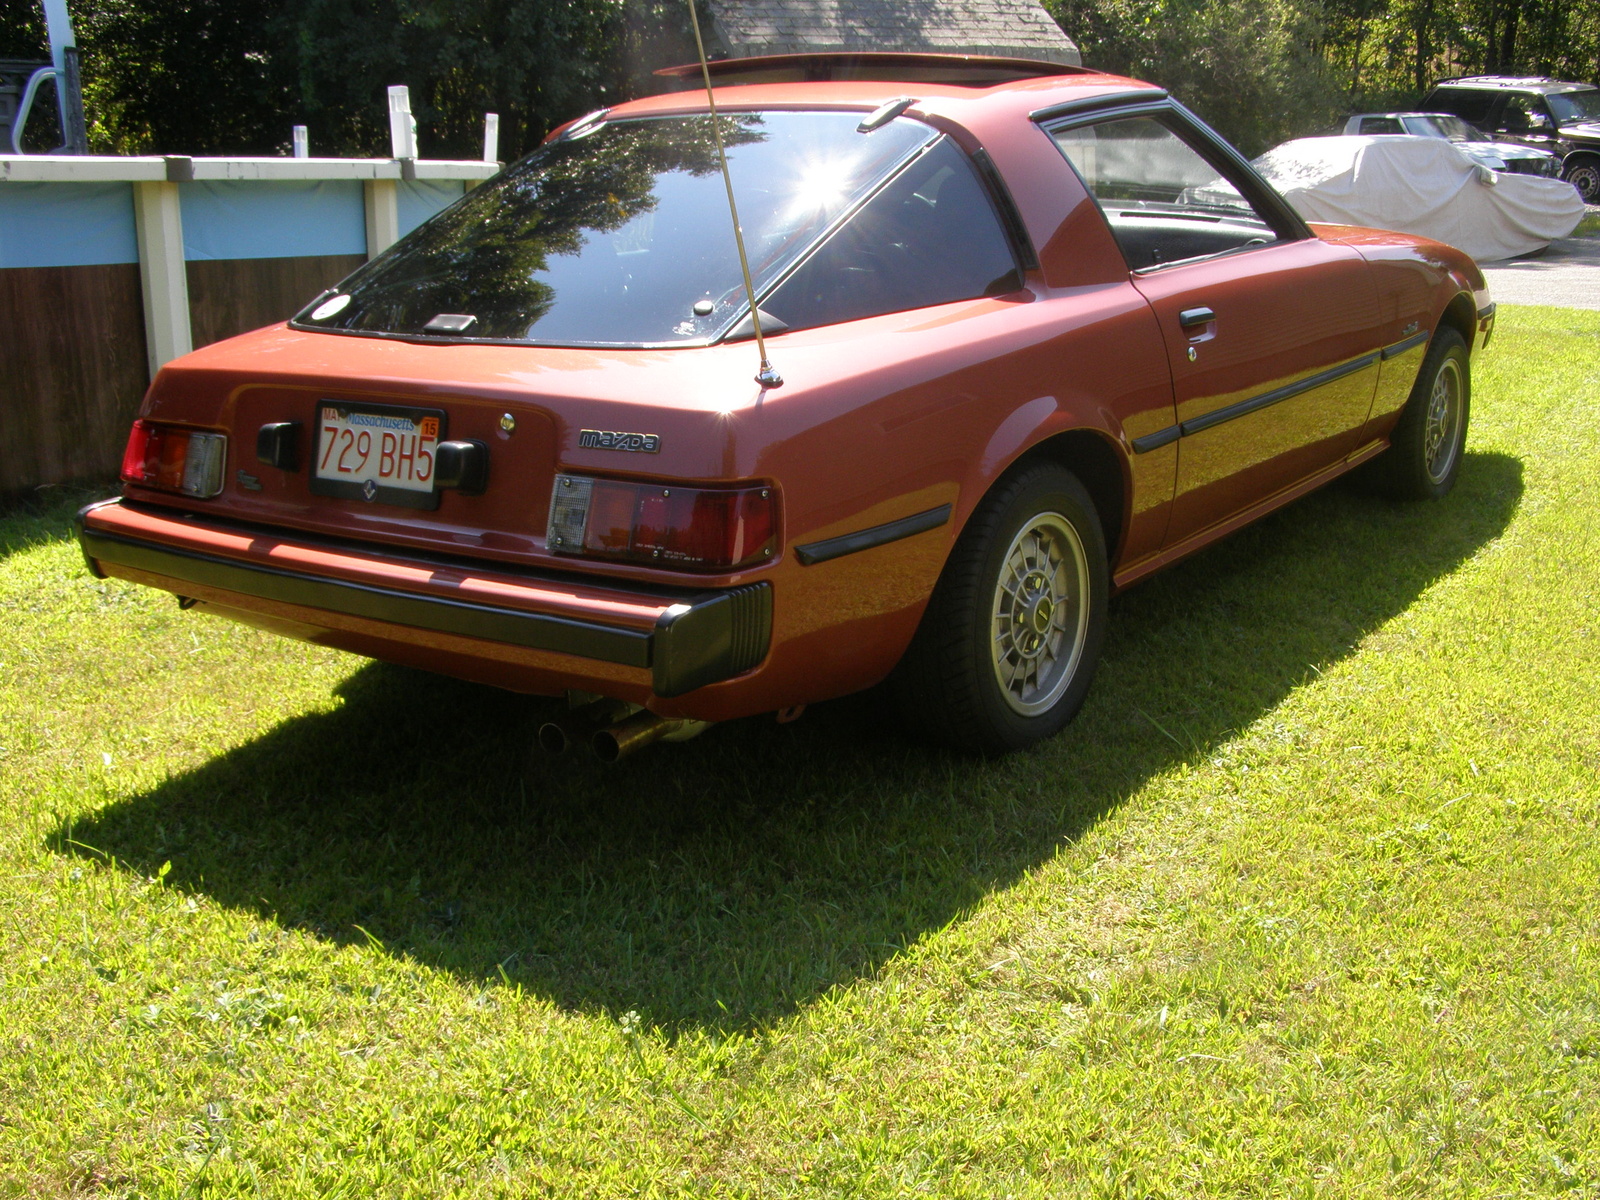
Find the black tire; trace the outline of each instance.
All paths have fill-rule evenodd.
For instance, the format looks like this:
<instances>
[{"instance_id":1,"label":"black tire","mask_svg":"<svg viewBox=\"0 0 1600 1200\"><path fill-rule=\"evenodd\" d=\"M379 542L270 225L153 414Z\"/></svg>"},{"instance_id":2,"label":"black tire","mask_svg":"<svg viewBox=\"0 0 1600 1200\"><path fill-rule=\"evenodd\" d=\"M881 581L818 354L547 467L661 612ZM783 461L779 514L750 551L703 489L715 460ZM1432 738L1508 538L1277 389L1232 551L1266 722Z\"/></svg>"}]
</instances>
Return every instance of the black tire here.
<instances>
[{"instance_id":1,"label":"black tire","mask_svg":"<svg viewBox=\"0 0 1600 1200\"><path fill-rule=\"evenodd\" d=\"M998 754L1019 749L1059 732L1081 708L1099 658L1104 634L1109 587L1105 538L1091 498L1073 473L1051 462L1034 462L1003 478L982 501L960 536L935 589L916 636L892 681L901 714L914 732L948 746L982 754Z\"/></svg>"},{"instance_id":2,"label":"black tire","mask_svg":"<svg viewBox=\"0 0 1600 1200\"><path fill-rule=\"evenodd\" d=\"M1589 156L1582 156L1569 163L1562 177L1574 185L1585 204L1600 204L1600 158Z\"/></svg>"},{"instance_id":3,"label":"black tire","mask_svg":"<svg viewBox=\"0 0 1600 1200\"><path fill-rule=\"evenodd\" d=\"M1453 488L1461 464L1470 413L1470 363L1465 341L1456 329L1445 325L1435 335L1410 396L1390 437L1390 448L1373 461L1373 476L1382 491L1398 499L1439 499Z\"/></svg>"}]
</instances>

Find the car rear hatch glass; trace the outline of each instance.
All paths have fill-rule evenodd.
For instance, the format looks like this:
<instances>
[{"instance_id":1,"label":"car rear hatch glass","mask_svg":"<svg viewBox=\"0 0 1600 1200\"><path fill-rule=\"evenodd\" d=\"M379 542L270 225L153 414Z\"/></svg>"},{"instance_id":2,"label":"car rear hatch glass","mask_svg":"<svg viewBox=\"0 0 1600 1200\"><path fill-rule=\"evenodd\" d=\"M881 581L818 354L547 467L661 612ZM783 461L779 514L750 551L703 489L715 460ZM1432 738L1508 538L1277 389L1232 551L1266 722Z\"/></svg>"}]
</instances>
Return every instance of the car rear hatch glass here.
<instances>
[{"instance_id":1,"label":"car rear hatch glass","mask_svg":"<svg viewBox=\"0 0 1600 1200\"><path fill-rule=\"evenodd\" d=\"M632 347L706 344L727 332L747 309L727 201L708 115L600 122L547 145L422 226L297 316L296 328L423 340L514 342L534 345ZM904 118L861 133L861 114L848 112L728 113L719 118L757 294L779 277L936 134L930 127Z\"/></svg>"}]
</instances>

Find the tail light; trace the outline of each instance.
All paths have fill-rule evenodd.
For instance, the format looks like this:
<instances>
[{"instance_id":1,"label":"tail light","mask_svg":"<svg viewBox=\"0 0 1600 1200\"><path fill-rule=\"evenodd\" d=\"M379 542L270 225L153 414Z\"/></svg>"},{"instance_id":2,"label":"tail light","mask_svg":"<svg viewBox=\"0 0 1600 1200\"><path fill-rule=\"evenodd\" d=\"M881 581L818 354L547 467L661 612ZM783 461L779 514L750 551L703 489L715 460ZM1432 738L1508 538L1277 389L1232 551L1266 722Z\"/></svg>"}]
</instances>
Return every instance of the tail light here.
<instances>
[{"instance_id":1,"label":"tail light","mask_svg":"<svg viewBox=\"0 0 1600 1200\"><path fill-rule=\"evenodd\" d=\"M144 487L202 498L214 497L221 491L225 463L226 437L220 434L199 432L139 419L134 422L122 462L121 477L123 481Z\"/></svg>"},{"instance_id":2,"label":"tail light","mask_svg":"<svg viewBox=\"0 0 1600 1200\"><path fill-rule=\"evenodd\" d=\"M705 488L625 482L559 474L554 483L547 535L549 548L556 552L698 571L726 571L768 561L774 553L776 522L772 489L767 487Z\"/></svg>"}]
</instances>

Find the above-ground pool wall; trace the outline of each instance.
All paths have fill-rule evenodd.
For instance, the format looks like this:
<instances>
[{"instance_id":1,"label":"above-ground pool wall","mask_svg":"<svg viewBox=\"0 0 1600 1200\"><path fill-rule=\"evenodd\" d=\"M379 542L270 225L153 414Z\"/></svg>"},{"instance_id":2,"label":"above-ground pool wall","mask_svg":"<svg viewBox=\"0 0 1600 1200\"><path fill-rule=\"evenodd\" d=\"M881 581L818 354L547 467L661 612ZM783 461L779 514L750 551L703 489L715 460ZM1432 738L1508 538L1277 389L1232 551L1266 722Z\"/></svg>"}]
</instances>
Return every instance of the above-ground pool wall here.
<instances>
[{"instance_id":1,"label":"above-ground pool wall","mask_svg":"<svg viewBox=\"0 0 1600 1200\"><path fill-rule=\"evenodd\" d=\"M359 180L251 181L222 180L178 184L192 341L194 348L288 318L316 294L347 275L367 259L363 186Z\"/></svg>"},{"instance_id":2,"label":"above-ground pool wall","mask_svg":"<svg viewBox=\"0 0 1600 1200\"><path fill-rule=\"evenodd\" d=\"M494 171L496 164L321 160L180 160L142 159L52 159L0 157L0 498L46 485L116 473L131 420L155 368L176 354L285 318ZM314 178L283 177L294 172L322 175Z\"/></svg>"},{"instance_id":3,"label":"above-ground pool wall","mask_svg":"<svg viewBox=\"0 0 1600 1200\"><path fill-rule=\"evenodd\" d=\"M124 182L69 184L0 182L0 495L54 482L110 473L117 468L115 445L122 438L149 378L138 250L132 203L132 184Z\"/></svg>"}]
</instances>

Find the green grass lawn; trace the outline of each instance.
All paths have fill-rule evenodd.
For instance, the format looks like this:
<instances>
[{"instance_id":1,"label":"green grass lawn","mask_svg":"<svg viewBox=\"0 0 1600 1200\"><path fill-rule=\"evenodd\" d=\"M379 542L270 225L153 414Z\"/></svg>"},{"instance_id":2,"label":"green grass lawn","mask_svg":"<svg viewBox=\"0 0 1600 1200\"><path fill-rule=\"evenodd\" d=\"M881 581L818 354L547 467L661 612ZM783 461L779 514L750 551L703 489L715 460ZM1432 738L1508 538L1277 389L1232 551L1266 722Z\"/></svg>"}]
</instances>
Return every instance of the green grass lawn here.
<instances>
[{"instance_id":1,"label":"green grass lawn","mask_svg":"<svg viewBox=\"0 0 1600 1200\"><path fill-rule=\"evenodd\" d=\"M87 576L70 533L71 496L0 519L0 1194L23 1196L1509 1196L1600 1192L1600 313L1503 308L1495 343L1478 361L1470 448L1456 493L1440 504L1395 506L1345 485L1313 496L1116 601L1104 664L1084 713L1062 738L998 763L958 759L900 739L866 697L814 708L798 724L741 721L607 769L582 756L548 760L532 744L550 701L525 699L302 646L177 609L171 597Z\"/></svg>"}]
</instances>

